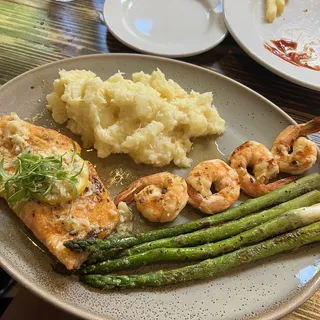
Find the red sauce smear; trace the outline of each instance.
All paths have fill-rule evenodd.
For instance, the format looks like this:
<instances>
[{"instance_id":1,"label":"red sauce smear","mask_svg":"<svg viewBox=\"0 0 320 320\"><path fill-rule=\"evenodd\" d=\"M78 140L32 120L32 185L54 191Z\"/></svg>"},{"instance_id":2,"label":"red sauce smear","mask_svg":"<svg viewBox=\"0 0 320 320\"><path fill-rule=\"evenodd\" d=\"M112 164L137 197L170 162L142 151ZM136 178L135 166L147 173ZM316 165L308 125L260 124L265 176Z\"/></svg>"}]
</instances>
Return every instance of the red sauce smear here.
<instances>
[{"instance_id":1,"label":"red sauce smear","mask_svg":"<svg viewBox=\"0 0 320 320\"><path fill-rule=\"evenodd\" d=\"M274 46L269 45L268 43L264 43L264 47L275 55L292 64L298 66L306 67L306 68L318 71L320 71L320 65L310 65L307 63L315 59L316 53L314 49L311 45L305 45L302 52L297 52L298 43L294 41L286 39L281 39L277 40L271 40L271 42Z\"/></svg>"}]
</instances>

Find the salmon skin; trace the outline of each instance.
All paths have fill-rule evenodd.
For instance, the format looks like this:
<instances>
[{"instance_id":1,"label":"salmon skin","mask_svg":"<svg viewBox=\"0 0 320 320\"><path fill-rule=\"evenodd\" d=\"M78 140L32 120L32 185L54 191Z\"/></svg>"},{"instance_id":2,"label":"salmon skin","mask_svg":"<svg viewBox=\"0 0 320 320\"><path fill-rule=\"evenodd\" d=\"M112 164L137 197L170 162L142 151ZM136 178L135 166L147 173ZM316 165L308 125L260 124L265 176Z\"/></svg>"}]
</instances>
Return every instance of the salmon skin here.
<instances>
[{"instance_id":1,"label":"salmon skin","mask_svg":"<svg viewBox=\"0 0 320 320\"><path fill-rule=\"evenodd\" d=\"M35 200L30 200L23 204L18 211L13 205L11 208L40 241L46 246L53 255L70 270L79 268L81 264L87 259L87 253L82 253L72 252L62 244L66 241L78 238L95 237L104 238L110 234L119 222L119 213L108 192L99 177L93 165L87 161L85 162L89 170L89 180L88 185L83 192L72 202L51 204ZM10 116L3 116L0 120L0 159L11 161L16 159L22 151L28 150L34 153L40 153L47 152L50 156L50 150L55 149L66 152L73 152L75 144L77 152L81 151L80 146L69 138L56 131L31 124L20 119L15 113ZM75 223L77 228L71 228Z\"/></svg>"}]
</instances>

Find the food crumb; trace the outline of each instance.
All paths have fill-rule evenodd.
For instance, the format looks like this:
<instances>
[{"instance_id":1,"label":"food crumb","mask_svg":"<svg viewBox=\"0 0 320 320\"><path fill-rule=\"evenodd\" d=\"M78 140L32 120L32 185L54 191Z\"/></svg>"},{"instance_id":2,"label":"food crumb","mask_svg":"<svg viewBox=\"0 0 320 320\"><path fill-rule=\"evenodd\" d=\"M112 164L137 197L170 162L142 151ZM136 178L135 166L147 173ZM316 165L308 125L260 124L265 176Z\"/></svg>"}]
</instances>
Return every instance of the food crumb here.
<instances>
[{"instance_id":1,"label":"food crumb","mask_svg":"<svg viewBox=\"0 0 320 320\"><path fill-rule=\"evenodd\" d=\"M120 202L118 205L118 209L120 216L120 220L118 226L117 226L115 231L111 235L111 237L123 237L131 235L133 230L133 216L132 212L125 202Z\"/></svg>"},{"instance_id":2,"label":"food crumb","mask_svg":"<svg viewBox=\"0 0 320 320\"><path fill-rule=\"evenodd\" d=\"M308 12L308 9L304 9L303 12Z\"/></svg>"},{"instance_id":3,"label":"food crumb","mask_svg":"<svg viewBox=\"0 0 320 320\"><path fill-rule=\"evenodd\" d=\"M41 110L43 111L38 112L36 115L31 118L27 118L24 120L31 122L33 124L37 122L38 121L43 118L46 112L46 110Z\"/></svg>"}]
</instances>

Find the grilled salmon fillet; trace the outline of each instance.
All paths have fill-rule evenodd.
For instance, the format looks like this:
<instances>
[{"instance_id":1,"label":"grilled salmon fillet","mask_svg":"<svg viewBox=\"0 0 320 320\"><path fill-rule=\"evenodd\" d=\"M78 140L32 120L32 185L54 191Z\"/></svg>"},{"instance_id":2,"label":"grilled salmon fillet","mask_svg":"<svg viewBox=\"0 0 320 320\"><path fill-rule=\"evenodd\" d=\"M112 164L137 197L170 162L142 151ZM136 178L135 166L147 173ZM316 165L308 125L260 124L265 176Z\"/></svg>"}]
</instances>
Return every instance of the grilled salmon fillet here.
<instances>
[{"instance_id":1,"label":"grilled salmon fillet","mask_svg":"<svg viewBox=\"0 0 320 320\"><path fill-rule=\"evenodd\" d=\"M103 238L110 234L119 222L119 215L117 209L92 164L86 161L89 173L88 185L85 189L72 203L56 203L52 204L34 200L30 200L23 204L19 211L13 206L11 207L23 222L48 249L54 255L65 265L67 269L78 269L87 257L87 253L82 253L72 252L63 245L64 242L76 238L93 237ZM20 153L24 150L28 150L34 153L43 152L47 152L50 156L50 150L54 149L58 149L62 151L73 152L74 146L71 139L53 130L33 125L20 119L17 115L13 114L10 116L3 116L0 120L0 159L11 160L15 160ZM76 230L70 227L70 223L76 223L77 227ZM79 145L75 144L77 151L81 151Z\"/></svg>"}]
</instances>

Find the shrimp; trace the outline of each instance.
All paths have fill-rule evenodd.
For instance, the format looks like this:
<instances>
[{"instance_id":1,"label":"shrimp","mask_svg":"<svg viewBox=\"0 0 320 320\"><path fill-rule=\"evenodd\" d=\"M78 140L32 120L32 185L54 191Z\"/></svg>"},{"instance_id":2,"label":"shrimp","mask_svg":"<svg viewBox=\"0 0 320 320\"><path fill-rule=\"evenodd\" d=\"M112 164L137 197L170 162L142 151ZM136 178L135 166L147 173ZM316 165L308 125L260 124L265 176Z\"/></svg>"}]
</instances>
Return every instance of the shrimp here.
<instances>
[{"instance_id":1,"label":"shrimp","mask_svg":"<svg viewBox=\"0 0 320 320\"><path fill-rule=\"evenodd\" d=\"M318 149L316 144L305 137L306 135L320 131L320 116L306 123L291 125L279 133L275 139L271 152L274 156L279 166L280 171L292 174L299 174L304 172L314 165L318 156Z\"/></svg>"},{"instance_id":2,"label":"shrimp","mask_svg":"<svg viewBox=\"0 0 320 320\"><path fill-rule=\"evenodd\" d=\"M186 180L188 185L189 198L188 203L205 213L210 214L214 214L222 211L228 208L239 198L240 192L240 187L239 178L237 172L234 170L227 164L221 160L216 159L214 160L204 161L198 164L189 174ZM217 192L212 194L211 188L212 183L213 184Z\"/></svg>"},{"instance_id":3,"label":"shrimp","mask_svg":"<svg viewBox=\"0 0 320 320\"><path fill-rule=\"evenodd\" d=\"M253 141L247 141L234 150L229 159L231 167L238 173L242 190L252 197L258 197L283 186L295 180L295 177L289 177L270 183L268 183L270 179L274 178L279 172L279 168L272 154L263 144ZM248 168L252 168L253 176L248 172Z\"/></svg>"},{"instance_id":4,"label":"shrimp","mask_svg":"<svg viewBox=\"0 0 320 320\"><path fill-rule=\"evenodd\" d=\"M145 218L152 222L168 222L174 220L185 206L186 206L188 199L187 185L185 181L182 177L166 172L163 172L143 177L135 181L126 189L117 196L114 201L117 206L122 201L129 203L135 200L137 208Z\"/></svg>"}]
</instances>

